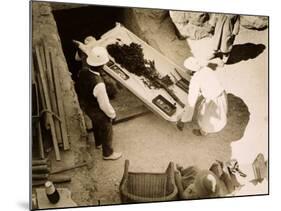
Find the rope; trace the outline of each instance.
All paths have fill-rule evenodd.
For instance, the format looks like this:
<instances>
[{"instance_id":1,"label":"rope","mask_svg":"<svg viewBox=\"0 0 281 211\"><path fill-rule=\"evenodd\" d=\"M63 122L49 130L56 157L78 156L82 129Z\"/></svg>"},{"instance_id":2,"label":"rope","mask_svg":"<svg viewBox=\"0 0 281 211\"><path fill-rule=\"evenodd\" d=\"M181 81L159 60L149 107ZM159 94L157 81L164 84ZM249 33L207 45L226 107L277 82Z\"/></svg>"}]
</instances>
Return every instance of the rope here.
<instances>
[{"instance_id":1,"label":"rope","mask_svg":"<svg viewBox=\"0 0 281 211\"><path fill-rule=\"evenodd\" d=\"M56 114L52 111L47 109L43 109L40 113L39 117L40 115L40 117L46 113L48 113L52 115L54 117L59 121L62 122L61 118Z\"/></svg>"}]
</instances>

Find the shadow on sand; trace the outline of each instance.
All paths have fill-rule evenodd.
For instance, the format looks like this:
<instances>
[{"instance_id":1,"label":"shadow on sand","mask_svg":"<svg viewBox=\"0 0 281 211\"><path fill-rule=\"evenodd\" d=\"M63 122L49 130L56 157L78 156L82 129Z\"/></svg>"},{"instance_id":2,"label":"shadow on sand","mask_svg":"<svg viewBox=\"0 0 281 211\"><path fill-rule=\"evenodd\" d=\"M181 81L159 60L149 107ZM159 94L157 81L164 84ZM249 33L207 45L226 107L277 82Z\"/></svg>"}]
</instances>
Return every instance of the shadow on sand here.
<instances>
[{"instance_id":1,"label":"shadow on sand","mask_svg":"<svg viewBox=\"0 0 281 211\"><path fill-rule=\"evenodd\" d=\"M253 59L260 55L265 49L266 48L265 45L261 44L245 43L244 44L240 44L234 45L229 58L227 64L234 64L239 62L245 60Z\"/></svg>"},{"instance_id":2,"label":"shadow on sand","mask_svg":"<svg viewBox=\"0 0 281 211\"><path fill-rule=\"evenodd\" d=\"M228 101L228 113L227 117L228 117L226 126L225 127L219 134L220 136L224 137L225 141L231 142L239 140L243 137L244 133L249 121L250 115L250 113L247 106L244 101L240 98L230 93L227 95Z\"/></svg>"},{"instance_id":3,"label":"shadow on sand","mask_svg":"<svg viewBox=\"0 0 281 211\"><path fill-rule=\"evenodd\" d=\"M242 99L228 92L227 96L228 102L228 106L227 123L225 127L224 127L222 131L215 133L209 134L205 138L205 139L209 139L208 138L221 140L227 143L228 143L239 140L243 137L244 133L249 121L250 113L247 106ZM193 133L198 136L199 135L197 130L196 128L193 132ZM193 121L197 121L196 120L195 114Z\"/></svg>"}]
</instances>

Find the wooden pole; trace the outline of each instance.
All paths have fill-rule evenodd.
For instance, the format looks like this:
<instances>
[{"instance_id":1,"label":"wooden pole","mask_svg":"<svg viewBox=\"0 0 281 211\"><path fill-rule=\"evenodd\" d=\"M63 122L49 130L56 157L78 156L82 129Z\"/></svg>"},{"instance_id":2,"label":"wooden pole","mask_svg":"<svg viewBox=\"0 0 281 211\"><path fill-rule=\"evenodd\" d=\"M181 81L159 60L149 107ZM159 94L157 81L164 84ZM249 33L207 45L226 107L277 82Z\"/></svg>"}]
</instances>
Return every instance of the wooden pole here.
<instances>
[{"instance_id":1,"label":"wooden pole","mask_svg":"<svg viewBox=\"0 0 281 211\"><path fill-rule=\"evenodd\" d=\"M43 178L43 180L48 178L49 175L46 173L38 173L40 174L36 173L38 174L32 174L32 180L42 180Z\"/></svg>"},{"instance_id":2,"label":"wooden pole","mask_svg":"<svg viewBox=\"0 0 281 211\"><path fill-rule=\"evenodd\" d=\"M44 165L40 165L32 166L32 172L43 172L47 173L50 172L50 169L48 165L46 164L42 164Z\"/></svg>"},{"instance_id":3,"label":"wooden pole","mask_svg":"<svg viewBox=\"0 0 281 211\"><path fill-rule=\"evenodd\" d=\"M40 116L39 107L39 102L38 83L37 85L35 74L33 61L32 63L32 83L35 85L31 87L35 93L35 99L32 99L32 101L36 100L36 106L37 108L36 115ZM44 149L42 135L40 119L39 117L39 121L36 123L38 140L39 150L40 158L43 159L45 158L44 151Z\"/></svg>"},{"instance_id":4,"label":"wooden pole","mask_svg":"<svg viewBox=\"0 0 281 211\"><path fill-rule=\"evenodd\" d=\"M36 61L36 67L37 73L34 68L34 74L36 82L37 82L39 95L40 97L42 108L44 111L46 108L46 104L43 91L42 82L38 72L39 72L39 68L38 61ZM44 115L44 125L46 129L50 129L50 124L48 123L48 119L46 115ZM37 57L36 56L35 52L33 55L33 58ZM33 63L35 62L35 58L33 61L34 61Z\"/></svg>"},{"instance_id":5,"label":"wooden pole","mask_svg":"<svg viewBox=\"0 0 281 211\"><path fill-rule=\"evenodd\" d=\"M49 87L50 100L51 104L52 110L57 116L58 114L58 110L57 105L55 92L54 88L54 84L52 76L50 58L49 52L48 50L44 44L44 41L43 44L43 48L45 53L46 63L46 71L47 79ZM56 117L53 117L53 119L55 127L56 135L58 144L61 145L63 144L62 139L61 129L59 121Z\"/></svg>"},{"instance_id":6,"label":"wooden pole","mask_svg":"<svg viewBox=\"0 0 281 211\"><path fill-rule=\"evenodd\" d=\"M43 159L41 160L32 160L32 166L41 165L48 165L48 160L47 159Z\"/></svg>"},{"instance_id":7,"label":"wooden pole","mask_svg":"<svg viewBox=\"0 0 281 211\"><path fill-rule=\"evenodd\" d=\"M40 53L40 49L38 45L36 46L35 47L35 53L36 51L37 60L39 68L39 75L42 82L43 93L44 93L46 104L47 110L50 111L51 111L51 105L47 87L46 76L43 69L41 59ZM54 123L52 117L52 115L48 112L47 113L47 117L50 124L50 127L53 144L56 158L56 160L61 160L60 154L57 141L55 129ZM41 51L42 53L42 50Z\"/></svg>"},{"instance_id":8,"label":"wooden pole","mask_svg":"<svg viewBox=\"0 0 281 211\"><path fill-rule=\"evenodd\" d=\"M41 125L39 120L38 125L37 132L38 132L39 150L40 148L40 158L43 159L45 158L44 149L42 134Z\"/></svg>"},{"instance_id":9,"label":"wooden pole","mask_svg":"<svg viewBox=\"0 0 281 211\"><path fill-rule=\"evenodd\" d=\"M60 183L71 182L71 177L64 175L56 175L52 176L49 176L48 179L49 180L53 182L54 183ZM36 181L32 181L32 185L33 187L35 186L39 186L44 185L47 180L40 180Z\"/></svg>"},{"instance_id":10,"label":"wooden pole","mask_svg":"<svg viewBox=\"0 0 281 211\"><path fill-rule=\"evenodd\" d=\"M61 87L59 79L60 78L59 73L55 65L54 61L55 61L54 55L50 50L51 66L52 74L54 83L55 91L57 99L58 112L61 119L60 126L61 126L62 138L64 149L64 150L68 150L70 149L69 138L68 140L67 130L65 122L65 113L63 105L62 98Z\"/></svg>"}]
</instances>

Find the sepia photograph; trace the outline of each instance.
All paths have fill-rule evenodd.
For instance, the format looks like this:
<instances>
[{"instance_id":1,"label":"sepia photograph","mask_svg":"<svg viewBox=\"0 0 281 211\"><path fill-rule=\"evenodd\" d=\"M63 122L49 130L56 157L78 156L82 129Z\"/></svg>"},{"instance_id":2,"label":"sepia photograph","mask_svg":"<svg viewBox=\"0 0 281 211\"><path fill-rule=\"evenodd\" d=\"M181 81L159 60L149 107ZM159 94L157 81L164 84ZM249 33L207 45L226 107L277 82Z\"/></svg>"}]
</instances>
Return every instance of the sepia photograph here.
<instances>
[{"instance_id":1,"label":"sepia photograph","mask_svg":"<svg viewBox=\"0 0 281 211\"><path fill-rule=\"evenodd\" d=\"M30 87L31 91L30 186L30 209L34 210L58 208L68 208L92 206L119 205L172 201L205 200L217 198L232 198L234 204L236 196L252 197L269 194L269 16L205 11L181 10L172 10L157 8L146 8L102 5L60 2L30 1Z\"/></svg>"}]
</instances>

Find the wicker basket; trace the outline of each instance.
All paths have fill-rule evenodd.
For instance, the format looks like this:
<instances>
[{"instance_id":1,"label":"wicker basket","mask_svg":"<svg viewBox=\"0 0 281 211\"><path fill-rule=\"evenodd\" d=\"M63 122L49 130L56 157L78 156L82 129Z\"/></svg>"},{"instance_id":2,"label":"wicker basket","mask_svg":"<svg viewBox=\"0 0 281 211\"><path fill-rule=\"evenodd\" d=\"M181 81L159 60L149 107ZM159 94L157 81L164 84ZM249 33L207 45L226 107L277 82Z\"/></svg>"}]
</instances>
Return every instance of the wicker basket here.
<instances>
[{"instance_id":1,"label":"wicker basket","mask_svg":"<svg viewBox=\"0 0 281 211\"><path fill-rule=\"evenodd\" d=\"M173 162L170 163L167 169L164 173L149 173L129 172L128 170L129 166L129 162L127 159L125 162L124 174L119 188L120 188L121 199L123 203L131 203L159 201L168 201L177 199L178 190L175 183L174 166Z\"/></svg>"}]
</instances>

